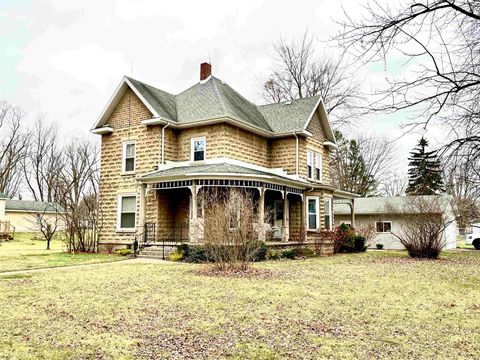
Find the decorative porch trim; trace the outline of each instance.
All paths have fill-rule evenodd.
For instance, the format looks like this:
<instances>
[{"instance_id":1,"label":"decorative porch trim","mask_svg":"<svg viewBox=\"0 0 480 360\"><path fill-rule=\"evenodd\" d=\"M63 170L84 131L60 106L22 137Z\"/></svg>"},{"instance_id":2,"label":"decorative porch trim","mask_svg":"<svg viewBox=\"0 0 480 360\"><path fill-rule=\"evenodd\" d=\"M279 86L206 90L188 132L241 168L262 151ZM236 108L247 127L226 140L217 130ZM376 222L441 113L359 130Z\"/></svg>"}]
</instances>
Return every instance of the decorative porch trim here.
<instances>
[{"instance_id":1,"label":"decorative porch trim","mask_svg":"<svg viewBox=\"0 0 480 360\"><path fill-rule=\"evenodd\" d=\"M184 188L191 187L194 181L190 180L182 180L180 181L171 181L156 183L152 185L152 189L167 189Z\"/></svg>"}]
</instances>

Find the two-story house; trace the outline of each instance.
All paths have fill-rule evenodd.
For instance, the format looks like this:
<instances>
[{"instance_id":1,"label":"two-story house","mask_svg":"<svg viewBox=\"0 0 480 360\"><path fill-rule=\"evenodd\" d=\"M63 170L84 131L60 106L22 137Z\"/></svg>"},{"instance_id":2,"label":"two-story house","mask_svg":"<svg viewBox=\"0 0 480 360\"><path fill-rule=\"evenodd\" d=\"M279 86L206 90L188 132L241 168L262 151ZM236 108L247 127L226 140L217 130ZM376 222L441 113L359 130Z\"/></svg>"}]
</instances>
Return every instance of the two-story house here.
<instances>
[{"instance_id":1,"label":"two-story house","mask_svg":"<svg viewBox=\"0 0 480 360\"><path fill-rule=\"evenodd\" d=\"M181 93L174 95L128 77L124 77L91 131L101 136L101 164L100 201L102 224L98 247L131 244L136 235L143 234L143 238L153 237L153 241L176 238L194 243L203 241L202 225L204 214L202 195L205 190L212 187L249 189L256 204L260 223L264 222L266 210L272 213L270 224L274 239L284 241L310 240L323 229L331 229L333 222L333 195L350 199L350 194L337 191L330 185L329 152L337 146L322 100L318 96L291 101L258 106L247 100L222 80L211 75L211 64L202 63L200 67L200 81ZM259 231L259 239L265 240L265 231Z\"/></svg>"}]
</instances>

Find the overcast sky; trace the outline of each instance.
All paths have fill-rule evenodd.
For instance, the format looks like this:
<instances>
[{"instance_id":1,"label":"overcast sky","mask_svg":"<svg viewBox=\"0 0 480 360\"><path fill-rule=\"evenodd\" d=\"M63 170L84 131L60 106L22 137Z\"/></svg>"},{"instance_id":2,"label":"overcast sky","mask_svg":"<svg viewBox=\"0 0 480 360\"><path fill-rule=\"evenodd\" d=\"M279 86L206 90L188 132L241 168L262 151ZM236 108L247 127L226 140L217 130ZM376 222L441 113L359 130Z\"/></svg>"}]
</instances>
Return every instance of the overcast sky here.
<instances>
[{"instance_id":1,"label":"overcast sky","mask_svg":"<svg viewBox=\"0 0 480 360\"><path fill-rule=\"evenodd\" d=\"M336 50L325 41L340 30L335 21L343 18L342 4L352 16L361 11L356 1L243 1L237 2L219 1L97 0L72 1L58 0L0 0L0 99L23 107L31 113L44 113L50 120L58 123L65 132L95 137L88 132L123 76L128 75L169 92L176 94L197 82L199 77L199 64L204 61L212 62L214 75L229 83L232 87L254 102L260 102L261 80L271 68L272 42L282 36L293 39L302 36L306 29L315 37L317 47L328 53ZM398 126L409 114L403 114L358 119L356 127L351 130L357 133L378 133L393 139L402 133ZM358 70L356 74L366 90L379 85L384 81L383 67L375 63ZM397 164L402 170L406 167L408 152L418 138L418 134L407 136L398 141L399 155ZM392 59L393 71L403 71L403 66ZM433 132L431 141L436 143L438 134Z\"/></svg>"}]
</instances>

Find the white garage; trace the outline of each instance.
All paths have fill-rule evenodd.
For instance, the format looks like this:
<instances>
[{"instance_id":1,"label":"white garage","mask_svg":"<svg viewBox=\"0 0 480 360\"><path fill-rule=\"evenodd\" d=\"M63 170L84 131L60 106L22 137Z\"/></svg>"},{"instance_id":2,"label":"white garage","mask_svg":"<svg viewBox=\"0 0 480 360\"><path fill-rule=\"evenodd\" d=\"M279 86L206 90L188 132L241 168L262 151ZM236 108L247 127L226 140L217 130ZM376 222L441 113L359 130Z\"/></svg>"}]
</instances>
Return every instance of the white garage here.
<instances>
[{"instance_id":1,"label":"white garage","mask_svg":"<svg viewBox=\"0 0 480 360\"><path fill-rule=\"evenodd\" d=\"M399 196L397 197L377 197L355 198L354 203L354 215L355 227L359 228L371 225L375 226L376 234L373 243L370 247L375 248L375 244L383 244L384 249L405 249L400 242L393 234L399 234L402 230L402 226L407 220L405 209L409 203L411 197ZM456 248L456 240L458 232L452 206L452 197L448 195L434 195L430 196L423 196L423 198L438 202L441 206L442 213L438 214L448 223L442 235L445 243L444 249L452 249ZM343 223L351 225L351 207L346 204L334 204L334 221L337 227Z\"/></svg>"}]
</instances>

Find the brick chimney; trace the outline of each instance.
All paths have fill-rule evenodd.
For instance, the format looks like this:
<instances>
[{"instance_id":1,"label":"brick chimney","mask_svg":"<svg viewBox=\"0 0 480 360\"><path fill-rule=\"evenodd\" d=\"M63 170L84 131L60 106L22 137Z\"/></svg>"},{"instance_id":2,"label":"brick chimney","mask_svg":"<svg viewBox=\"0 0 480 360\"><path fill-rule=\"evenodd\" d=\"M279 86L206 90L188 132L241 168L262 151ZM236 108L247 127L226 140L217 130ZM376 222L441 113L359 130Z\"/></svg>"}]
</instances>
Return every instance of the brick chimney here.
<instances>
[{"instance_id":1,"label":"brick chimney","mask_svg":"<svg viewBox=\"0 0 480 360\"><path fill-rule=\"evenodd\" d=\"M211 76L211 64L210 64L206 62L200 64L200 79L201 81L206 79Z\"/></svg>"}]
</instances>

